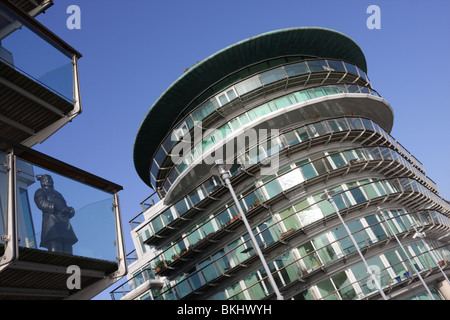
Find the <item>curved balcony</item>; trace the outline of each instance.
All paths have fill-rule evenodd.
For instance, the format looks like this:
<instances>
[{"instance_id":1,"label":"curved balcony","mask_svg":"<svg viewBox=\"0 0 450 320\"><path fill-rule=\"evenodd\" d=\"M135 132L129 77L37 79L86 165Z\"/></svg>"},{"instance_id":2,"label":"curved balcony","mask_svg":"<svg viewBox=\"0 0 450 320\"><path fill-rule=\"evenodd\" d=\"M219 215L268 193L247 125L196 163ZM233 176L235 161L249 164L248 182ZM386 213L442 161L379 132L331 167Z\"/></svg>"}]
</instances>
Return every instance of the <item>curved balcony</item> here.
<instances>
[{"instance_id":1,"label":"curved balcony","mask_svg":"<svg viewBox=\"0 0 450 320\"><path fill-rule=\"evenodd\" d=\"M330 142L356 141L366 141L370 144L376 141L376 145L385 145L395 149L400 156L395 156L396 162L401 161L408 170L415 173L431 190L438 193L436 185L419 170L423 168L406 150L388 135L373 122L366 119L348 118L342 118L317 122L301 129L293 129L283 134L282 140L286 141L290 149L302 147L296 151L309 147L315 141L322 143L323 138ZM148 227L142 231L137 230L148 244L155 244L166 237L168 232L176 227L177 223L189 220L217 198L221 196L225 189L217 177L211 177L185 197L148 222ZM361 163L357 167L354 160L369 160L377 159L381 160L384 156L377 155L368 157L362 155L361 159L356 155L343 155L341 160L337 163L322 165L327 168L325 173L335 170L345 164L360 169ZM250 161L246 160L231 169L232 173L237 175L232 179L239 179L239 175L245 175L257 161ZM316 176L317 172L322 172L322 169L313 169L316 174L309 173L303 176L302 181ZM280 152L285 149L280 142L280 148L272 152ZM385 160L392 160L389 151ZM386 170L394 169L389 166ZM403 157L409 161L399 159ZM363 135L365 130L368 135ZM292 149L291 154L296 152ZM333 130L330 137L330 130ZM379 170L384 169L380 166Z\"/></svg>"},{"instance_id":2,"label":"curved balcony","mask_svg":"<svg viewBox=\"0 0 450 320\"><path fill-rule=\"evenodd\" d=\"M282 257L276 261L277 267L273 275L287 292L294 286L300 286L305 289L300 294L304 300L356 300L376 298L379 292L374 285L370 275L366 272L362 262L330 276L328 274L329 265L346 259L347 255L330 263L321 264L318 252L335 252L331 245L327 245L309 254L312 259L316 264L316 270L322 271L316 275L326 273L325 276L315 278L325 278L325 280L319 280L313 285L306 289L305 282L306 278L316 276L309 273L301 277L295 274L299 269L298 265L307 257L296 260L295 256ZM424 278L437 271L436 264L421 242L408 244L406 248L410 253L410 258L414 263L414 267L400 250L391 250L370 259L371 265L379 267L376 276L383 290L387 293L394 293L396 288L402 288L417 280L417 272L421 273ZM215 295L217 297L221 296L225 299L232 300L261 300L270 299L274 292L263 270L259 270L244 278L244 288L238 283L233 284L222 292ZM450 256L450 247L442 244L434 248L447 261ZM357 280L350 280L349 273ZM387 263L380 260L381 255Z\"/></svg>"},{"instance_id":3,"label":"curved balcony","mask_svg":"<svg viewBox=\"0 0 450 320\"><path fill-rule=\"evenodd\" d=\"M163 160L163 169L158 171L159 187L165 191L160 195L166 197L165 202L169 203L175 197L171 195L171 186L180 184L174 180L181 181L185 176L196 177L204 177L209 171L210 166L205 166L211 154L218 154L228 155L228 148L242 145L237 141L244 140L248 133L255 133L254 140L262 140L258 137L259 131L252 129L255 127L267 129L278 125L280 129L297 125L302 122L338 116L345 116L351 109L354 114L363 115L373 119L378 123L386 116L386 112L392 114L390 108L381 97L377 99L358 92L351 92L351 88L344 85L340 89L331 87L320 87L313 89L308 89L281 97L250 110L240 115L216 129L206 131L206 135L199 142L194 136L194 143L189 139L183 141L181 145L176 148L171 156ZM310 97L299 103L305 96ZM184 156L179 157L180 150ZM320 95L310 92L321 92ZM190 172L195 168L196 172ZM359 90L358 86L353 87Z\"/></svg>"},{"instance_id":4,"label":"curved balcony","mask_svg":"<svg viewBox=\"0 0 450 320\"><path fill-rule=\"evenodd\" d=\"M177 143L187 134L192 134L193 129L200 122L203 127L210 127L219 119L223 119L225 115L242 108L243 104L249 100L248 96L256 97L269 95L275 89L284 92L290 87L299 85L316 87L327 84L344 84L353 85L348 89L338 86L336 90L345 90L341 92L359 92L377 95L375 91L371 88L364 73L360 71L364 76L358 75L358 68L343 61L327 60L312 60L287 65L267 70L244 80L224 90L197 107L175 126L167 135L156 151L151 162L150 172L152 173L151 182L155 190L157 186L158 170L167 167L164 163L164 159L169 156ZM329 94L325 90L317 92L305 90L302 94L297 94L297 100L303 101ZM279 100L279 103L286 104L286 102ZM355 85L363 89L358 90Z\"/></svg>"},{"instance_id":5,"label":"curved balcony","mask_svg":"<svg viewBox=\"0 0 450 320\"><path fill-rule=\"evenodd\" d=\"M405 178L401 179L382 180L373 182L361 181L361 185L355 187L353 183L349 183L333 188L338 193L334 198L335 202L342 213L368 206L383 203L395 202L411 207L424 206L429 202L429 206L450 214L450 206L442 208L442 202L432 196L427 190L414 180ZM271 250L278 246L282 245L300 233L304 233L306 228L314 228L317 223L324 219L328 221L335 215L335 211L327 201L319 200L323 192L310 196L311 200L305 200L293 205L291 209L279 213L280 221L273 221L269 220L261 224L265 226L254 235L260 235L260 244L264 244L266 251ZM214 241L214 236L202 237L198 234L192 234L185 237L179 242L171 246L151 260L149 264L157 268L157 274L166 274L171 273L175 270L178 259L193 259L193 255L205 246L210 246L209 241ZM248 249L249 241L241 241L231 247L243 246L242 250ZM236 266L245 266L250 255L244 255L244 260L240 259ZM233 255L235 251L233 250L226 254Z\"/></svg>"},{"instance_id":6,"label":"curved balcony","mask_svg":"<svg viewBox=\"0 0 450 320\"><path fill-rule=\"evenodd\" d=\"M258 187L241 197L242 206L248 217L256 215L264 206L264 202L282 193L295 185L304 184L305 188L310 188L315 184L326 181L336 176L345 175L363 170L381 173L387 177L394 176L413 177L433 191L433 185L429 185L427 177L415 168L396 152L388 148L372 147L374 148L359 148L336 152L311 161L307 159L279 169L278 174L265 178L263 186ZM189 220L190 215L173 217L169 212L169 217L167 213L161 215L162 221L157 217L149 222L149 225L141 236L143 243L151 245L157 244L172 233L176 234L177 222L186 224ZM223 209L217 208L213 219L219 229L225 230L229 224L238 220L233 218L238 214L233 205L228 205ZM229 211L228 219L223 216L221 210Z\"/></svg>"},{"instance_id":7,"label":"curved balcony","mask_svg":"<svg viewBox=\"0 0 450 320\"><path fill-rule=\"evenodd\" d=\"M344 261L356 251L345 230L341 227L331 231L327 231L328 236L322 234L295 248L296 253L289 252L290 258L282 257L276 259L271 264L273 270L273 264L283 260L283 266L277 265L274 275L279 272L293 281L304 282L306 278L313 276L317 271L321 271L340 261ZM233 250L227 254L223 251L218 251L215 260L207 263L203 262L199 263L200 269L188 277L184 276L177 279L177 283L162 290L161 297L168 293L175 295L179 298L189 298L193 292L201 293L204 286L217 285L223 278L237 273L239 269L246 269L256 257L248 241L240 241L238 245L228 245ZM414 213L390 209L388 222L391 228L400 236L409 234L412 230L411 225L415 224L421 226L422 230L430 230L437 227L442 227L446 230L450 230L450 219L436 212L429 211ZM369 248L375 244L388 241L391 237L384 223L375 215L370 215L348 224L361 249ZM269 231L271 227L266 227L255 230L257 238L266 254L274 242L283 240L283 235L278 231ZM388 273L391 274L390 281L385 282L389 285L400 282L400 276L394 275L392 270ZM441 260L448 260L448 256L439 254ZM405 273L413 274L409 268ZM330 242L330 237L336 240ZM259 295L258 299L265 298ZM206 284L200 286L201 282Z\"/></svg>"},{"instance_id":8,"label":"curved balcony","mask_svg":"<svg viewBox=\"0 0 450 320\"><path fill-rule=\"evenodd\" d=\"M81 111L80 92L78 74L78 60L82 55L69 46L30 16L8 1L1 1L0 6L0 14L2 21L0 28L0 98L2 102L0 109L0 135L7 139L30 147L45 140L56 131L77 116Z\"/></svg>"},{"instance_id":9,"label":"curved balcony","mask_svg":"<svg viewBox=\"0 0 450 320\"><path fill-rule=\"evenodd\" d=\"M43 297L55 299L90 299L124 276L127 271L118 194L122 187L23 146L1 139L1 145L8 154L0 152L1 167L0 172L0 190L0 231L3 236L0 241L0 298L39 299ZM80 288L74 289L67 285L68 269L72 266L77 266L80 271Z\"/></svg>"}]
</instances>

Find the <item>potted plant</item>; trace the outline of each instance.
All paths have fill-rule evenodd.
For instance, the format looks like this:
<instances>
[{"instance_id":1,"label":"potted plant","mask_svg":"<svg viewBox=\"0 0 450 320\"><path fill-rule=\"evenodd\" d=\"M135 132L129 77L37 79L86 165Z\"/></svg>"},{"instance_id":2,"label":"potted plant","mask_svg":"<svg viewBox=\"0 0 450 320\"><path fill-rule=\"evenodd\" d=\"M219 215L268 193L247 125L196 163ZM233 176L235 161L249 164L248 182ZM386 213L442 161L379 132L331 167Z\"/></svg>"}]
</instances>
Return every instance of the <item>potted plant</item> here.
<instances>
[{"instance_id":1,"label":"potted plant","mask_svg":"<svg viewBox=\"0 0 450 320\"><path fill-rule=\"evenodd\" d=\"M158 272L165 267L165 264L163 260L158 260L160 261L156 262L155 267L156 272Z\"/></svg>"}]
</instances>

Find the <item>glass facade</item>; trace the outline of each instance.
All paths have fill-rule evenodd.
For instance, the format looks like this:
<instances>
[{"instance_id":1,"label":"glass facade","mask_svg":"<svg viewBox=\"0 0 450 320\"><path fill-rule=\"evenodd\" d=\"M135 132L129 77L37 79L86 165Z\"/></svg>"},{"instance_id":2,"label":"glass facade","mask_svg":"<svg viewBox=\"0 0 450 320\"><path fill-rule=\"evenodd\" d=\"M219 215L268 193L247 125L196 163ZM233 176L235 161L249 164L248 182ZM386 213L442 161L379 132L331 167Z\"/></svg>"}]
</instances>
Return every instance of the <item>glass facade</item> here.
<instances>
[{"instance_id":1,"label":"glass facade","mask_svg":"<svg viewBox=\"0 0 450 320\"><path fill-rule=\"evenodd\" d=\"M61 48L54 46L42 37L40 32L26 22L15 15L0 3L0 13L4 20L1 28L2 36L0 47L0 63L1 63L29 77L45 86L70 102L73 102L74 81L73 60L75 57L67 52L63 52Z\"/></svg>"},{"instance_id":2,"label":"glass facade","mask_svg":"<svg viewBox=\"0 0 450 320\"><path fill-rule=\"evenodd\" d=\"M259 88L263 88L269 84L275 82L292 77L296 77L318 71L316 67L311 70L307 69L307 64L323 65L319 71L333 72L338 71L346 74L351 72L345 70L343 61L325 60L313 60L279 67L251 77L225 90L196 108L196 109L182 120L164 140L156 153L150 169L151 181L153 186L157 186L156 181L159 181L158 176L159 169L163 167L164 159L168 156L179 140L183 138L189 131L193 129L195 123L203 121L210 115L214 113L230 102L242 96ZM239 116L239 120L235 119L232 125L230 122L227 126L237 130L236 124L240 121L240 126L255 120L263 115L295 103L305 101L326 95L342 93L359 93L370 94L378 96L378 93L371 88L365 76L361 78L360 74L365 74L360 70L358 74L358 68L355 67L350 70L354 76L363 79L362 85L355 85L351 86L344 84L314 88L300 91L290 95L276 99L272 104L266 104L256 108L246 115ZM202 146L199 150L200 154L192 153L196 158L214 142L206 140L202 142ZM184 159L182 165L183 169L195 159ZM328 63L333 61L336 69L328 67ZM306 69L296 66L299 65L304 65ZM290 67L289 72L284 69ZM343 68L337 68L339 64ZM220 140L226 137L222 135ZM340 75L339 80L344 75Z\"/></svg>"},{"instance_id":3,"label":"glass facade","mask_svg":"<svg viewBox=\"0 0 450 320\"><path fill-rule=\"evenodd\" d=\"M419 273L430 283L439 276L439 265L447 265L450 254L450 204L441 197L437 185L427 175L423 164L389 134L392 110L372 87L367 76L357 65L335 58L301 57L295 55L258 61L221 79L203 91L183 109L151 159L149 170L151 184L161 200L131 221L138 259L133 264L133 273L126 283L111 292L113 299L188 300L192 299L245 300L275 299L277 288L287 300L347 300L380 299L380 293L357 251L362 251L381 288L392 297L404 294L399 290L417 283ZM233 199L222 177L212 175L204 168L197 169L196 165L211 153L250 129L278 129L275 133L260 140L250 138L246 146L234 148L232 157L227 155L227 163L233 161L229 171L237 200ZM186 153L173 162L171 155L187 136L191 142ZM439 291L433 288L431 297L424 293L411 292L410 299L441 299ZM430 235L430 252L422 239L414 237L416 228ZM270 269L263 268L255 246L259 246ZM322 198L326 190L333 191L334 206ZM279 160L278 165L262 173L272 158ZM394 234L405 241L406 254L394 239ZM201 139L195 139L191 133L198 127L203 128ZM250 221L250 229L243 222L243 215ZM269 269L275 282L269 281ZM338 219L337 209L345 222ZM380 216L381 209L385 215L386 221Z\"/></svg>"}]
</instances>

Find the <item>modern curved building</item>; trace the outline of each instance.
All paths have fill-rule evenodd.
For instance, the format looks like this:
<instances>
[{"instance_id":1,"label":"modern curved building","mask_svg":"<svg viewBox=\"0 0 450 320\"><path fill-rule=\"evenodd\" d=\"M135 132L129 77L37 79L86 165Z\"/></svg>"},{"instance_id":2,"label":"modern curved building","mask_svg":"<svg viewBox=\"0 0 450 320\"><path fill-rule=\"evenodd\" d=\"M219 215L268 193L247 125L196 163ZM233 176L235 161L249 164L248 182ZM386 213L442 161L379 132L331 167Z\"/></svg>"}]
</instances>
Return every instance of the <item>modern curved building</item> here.
<instances>
[{"instance_id":1,"label":"modern curved building","mask_svg":"<svg viewBox=\"0 0 450 320\"><path fill-rule=\"evenodd\" d=\"M320 300L397 299L450 299L448 260L450 256L450 204L440 197L436 184L428 177L422 164L390 135L393 124L393 109L368 81L366 60L360 47L350 38L336 31L320 28L292 28L267 33L241 41L214 54L189 69L167 89L153 105L139 128L134 147L134 163L139 176L155 193L143 202L143 212L131 221L133 241L136 247L127 282L111 292L113 299L196 300L216 299L227 300L302 299ZM218 159L225 163L231 186L226 186L226 176L213 174Z\"/></svg>"}]
</instances>

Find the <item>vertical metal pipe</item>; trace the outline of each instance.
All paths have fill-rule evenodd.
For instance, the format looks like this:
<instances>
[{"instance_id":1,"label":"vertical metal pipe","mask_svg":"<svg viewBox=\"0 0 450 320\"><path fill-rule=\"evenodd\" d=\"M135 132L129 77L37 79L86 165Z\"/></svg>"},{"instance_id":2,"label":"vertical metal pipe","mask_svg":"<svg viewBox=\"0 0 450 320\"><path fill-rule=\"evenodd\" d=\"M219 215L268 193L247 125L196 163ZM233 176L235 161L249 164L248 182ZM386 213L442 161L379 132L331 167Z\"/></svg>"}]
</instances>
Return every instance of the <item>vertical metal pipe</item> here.
<instances>
[{"instance_id":1,"label":"vertical metal pipe","mask_svg":"<svg viewBox=\"0 0 450 320\"><path fill-rule=\"evenodd\" d=\"M216 166L218 173L225 182L231 194L241 216L245 226L249 234L253 247L258 255L267 274L270 282L274 290L278 300L284 300L275 281L268 265L258 244L251 228L236 195L229 179L230 175L226 169L221 161L216 161Z\"/></svg>"},{"instance_id":2,"label":"vertical metal pipe","mask_svg":"<svg viewBox=\"0 0 450 320\"><path fill-rule=\"evenodd\" d=\"M372 279L380 294L384 300L388 300L388 299L381 287L372 270L369 266L362 253L359 248L359 247L350 230L343 219L338 208L333 199L332 196L335 193L332 191L330 192L326 189L324 195L322 195L322 199L324 200L328 200L328 201L333 207L336 212L336 213L339 218L341 223L344 227L348 234L352 242L360 257L363 262L368 273L369 274L370 274Z\"/></svg>"},{"instance_id":3,"label":"vertical metal pipe","mask_svg":"<svg viewBox=\"0 0 450 320\"><path fill-rule=\"evenodd\" d=\"M438 267L441 272L448 283L450 286L450 281L449 279L443 270L440 266L438 261L436 257L435 258L435 253L433 252L426 239L425 238L426 236L424 232L420 233L417 229L416 225L412 225L416 233L415 234L413 237L413 238L418 237L422 240L426 249L430 254L433 260Z\"/></svg>"},{"instance_id":4,"label":"vertical metal pipe","mask_svg":"<svg viewBox=\"0 0 450 320\"><path fill-rule=\"evenodd\" d=\"M389 231L395 238L397 242L400 246L402 250L413 267L414 267L414 264L409 257L408 253L396 235L391 228L383 213L381 208L379 206L377 209L380 214L382 218L386 223L387 227ZM419 278L429 295L432 300L436 300L435 299L432 294L422 277L418 269L416 272Z\"/></svg>"}]
</instances>

